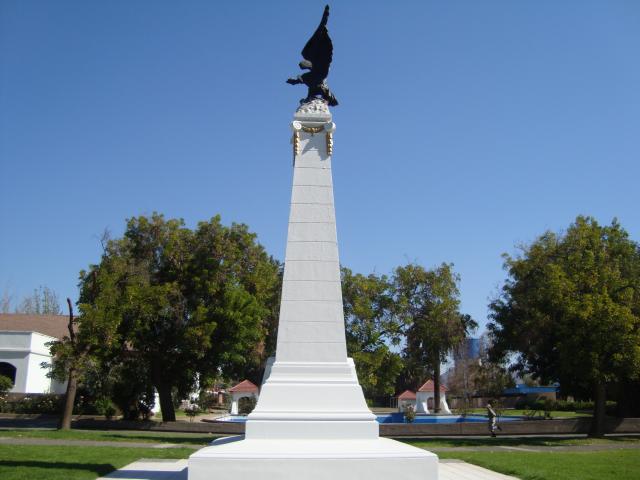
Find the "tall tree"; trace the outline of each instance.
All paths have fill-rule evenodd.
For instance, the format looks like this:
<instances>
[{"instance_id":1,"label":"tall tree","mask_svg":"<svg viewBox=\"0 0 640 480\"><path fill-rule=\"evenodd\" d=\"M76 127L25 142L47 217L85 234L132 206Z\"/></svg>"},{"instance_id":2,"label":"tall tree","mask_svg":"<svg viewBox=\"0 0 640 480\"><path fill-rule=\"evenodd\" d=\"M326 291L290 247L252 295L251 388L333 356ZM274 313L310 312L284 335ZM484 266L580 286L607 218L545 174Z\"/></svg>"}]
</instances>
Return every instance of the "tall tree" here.
<instances>
[{"instance_id":1,"label":"tall tree","mask_svg":"<svg viewBox=\"0 0 640 480\"><path fill-rule=\"evenodd\" d=\"M4 289L0 298L0 313L10 313L11 309L12 298L13 298L8 289Z\"/></svg>"},{"instance_id":2,"label":"tall tree","mask_svg":"<svg viewBox=\"0 0 640 480\"><path fill-rule=\"evenodd\" d=\"M393 311L393 300L390 281L386 276L353 274L348 268L341 268L343 300L346 328L347 350L356 365L358 376L366 397L370 399L383 397L394 393L396 379L402 368L402 360L400 355L391 349L400 345L402 327Z\"/></svg>"},{"instance_id":3,"label":"tall tree","mask_svg":"<svg viewBox=\"0 0 640 480\"><path fill-rule=\"evenodd\" d=\"M58 315L62 314L62 309L61 309L57 294L51 289L45 286L41 286L34 290L32 294L24 298L20 304L16 309L16 313L20 313L36 315Z\"/></svg>"},{"instance_id":4,"label":"tall tree","mask_svg":"<svg viewBox=\"0 0 640 480\"><path fill-rule=\"evenodd\" d=\"M280 265L268 255L245 225L222 226L219 216L198 224L195 230L186 229L182 220L166 219L160 214L129 219L123 238L108 240L100 264L92 266L81 278L82 307L90 314L80 318L88 321L86 328L91 328L92 315L113 315L116 320L120 348L116 353L129 359L134 356L149 374L151 382L159 394L162 413L164 421L175 421L174 394L183 399L195 386L197 378L204 381L220 372L236 376L260 361L255 355L255 346L263 342L278 295Z\"/></svg>"},{"instance_id":5,"label":"tall tree","mask_svg":"<svg viewBox=\"0 0 640 480\"><path fill-rule=\"evenodd\" d=\"M514 370L530 373L544 382L560 381L562 391L584 398L590 396L595 402L592 435L602 435L607 388L616 382L639 379L640 371L640 249L615 219L609 226L600 226L594 218L579 216L564 234L545 233L529 245L523 246L520 256L505 255L505 265L508 275L499 297L490 303L492 321L488 326L494 341L493 356L500 357L515 353Z\"/></svg>"},{"instance_id":6,"label":"tall tree","mask_svg":"<svg viewBox=\"0 0 640 480\"><path fill-rule=\"evenodd\" d=\"M434 410L439 412L440 400L440 368L450 351L461 343L469 331L476 328L477 324L469 315L461 314L459 310L459 276L453 272L453 265L444 263L430 271L414 263L395 269L394 280L395 295L399 313L406 327L406 342L404 354L408 369L413 372L414 383L423 380L426 372L432 371L435 389L434 396Z\"/></svg>"},{"instance_id":7,"label":"tall tree","mask_svg":"<svg viewBox=\"0 0 640 480\"><path fill-rule=\"evenodd\" d=\"M71 428L71 420L78 386L86 372L99 356L107 351L115 338L115 329L116 323L111 315L97 315L95 311L88 310L84 304L81 308L81 315L77 317L74 314L71 300L67 298L69 320L67 326L69 334L48 344L53 359L52 368L50 375L62 381L67 380L67 385L64 406L59 425L60 429L67 430ZM83 328L79 328L80 320L84 320Z\"/></svg>"},{"instance_id":8,"label":"tall tree","mask_svg":"<svg viewBox=\"0 0 640 480\"><path fill-rule=\"evenodd\" d=\"M491 340L487 334L483 334L480 338L480 357L478 362L474 365L473 378L473 387L476 394L485 397L500 397L505 389L515 387L515 381L512 375L508 372L508 367L505 362L493 359L489 354L491 347Z\"/></svg>"}]
</instances>

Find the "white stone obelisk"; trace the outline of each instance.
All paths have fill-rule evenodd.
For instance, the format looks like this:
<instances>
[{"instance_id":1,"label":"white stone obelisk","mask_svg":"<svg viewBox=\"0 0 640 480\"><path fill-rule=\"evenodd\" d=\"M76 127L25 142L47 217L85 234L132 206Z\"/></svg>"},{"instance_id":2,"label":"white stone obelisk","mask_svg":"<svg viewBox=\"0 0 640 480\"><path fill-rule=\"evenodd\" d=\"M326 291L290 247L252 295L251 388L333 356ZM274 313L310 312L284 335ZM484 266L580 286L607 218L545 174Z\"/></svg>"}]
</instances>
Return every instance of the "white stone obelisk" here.
<instances>
[{"instance_id":1,"label":"white stone obelisk","mask_svg":"<svg viewBox=\"0 0 640 480\"><path fill-rule=\"evenodd\" d=\"M294 169L284 274L275 362L262 388L257 406L247 421L246 438L376 438L378 434L378 423L366 404L352 361L347 358L332 179L331 160L334 126L326 102L315 100L298 108L293 123Z\"/></svg>"},{"instance_id":2,"label":"white stone obelisk","mask_svg":"<svg viewBox=\"0 0 640 480\"><path fill-rule=\"evenodd\" d=\"M202 480L233 475L242 478L263 479L348 480L359 479L374 480L399 476L406 480L438 480L438 460L434 454L399 442L379 437L376 417L367 407L352 359L347 358L331 166L334 125L326 103L318 99L302 105L294 114L293 129L294 170L284 274L275 362L269 365L256 407L247 420L245 437L220 440L192 455L189 460L189 480Z\"/></svg>"}]
</instances>

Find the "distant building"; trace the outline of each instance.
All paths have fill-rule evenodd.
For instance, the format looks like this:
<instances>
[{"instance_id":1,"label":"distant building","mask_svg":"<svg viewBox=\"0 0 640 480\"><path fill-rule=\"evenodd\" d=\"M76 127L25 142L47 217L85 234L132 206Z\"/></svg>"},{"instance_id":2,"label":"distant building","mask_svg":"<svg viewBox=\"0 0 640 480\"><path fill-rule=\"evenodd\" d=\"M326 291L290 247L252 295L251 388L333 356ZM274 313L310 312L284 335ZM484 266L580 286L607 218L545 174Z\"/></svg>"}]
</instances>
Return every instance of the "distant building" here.
<instances>
[{"instance_id":1,"label":"distant building","mask_svg":"<svg viewBox=\"0 0 640 480\"><path fill-rule=\"evenodd\" d=\"M253 398L257 401L259 394L259 388L255 384L250 381L246 379L227 390L232 396L232 400L230 413L233 415L237 415L239 412L239 400L242 398Z\"/></svg>"},{"instance_id":2,"label":"distant building","mask_svg":"<svg viewBox=\"0 0 640 480\"><path fill-rule=\"evenodd\" d=\"M416 393L410 390L406 390L400 394L397 398L398 402L398 412L404 412L407 407L412 407L415 411L416 403Z\"/></svg>"},{"instance_id":3,"label":"distant building","mask_svg":"<svg viewBox=\"0 0 640 480\"><path fill-rule=\"evenodd\" d=\"M479 338L466 338L462 346L458 351L454 351L454 359L456 362L461 361L474 361L480 359L480 351L481 343Z\"/></svg>"},{"instance_id":4,"label":"distant building","mask_svg":"<svg viewBox=\"0 0 640 480\"><path fill-rule=\"evenodd\" d=\"M435 387L433 380L428 380L419 388L417 393L410 390L406 390L397 397L398 403L398 411L403 412L407 407L411 407L419 414L428 414L434 410ZM446 393L447 389L445 385L440 384L440 413L452 414L446 400Z\"/></svg>"},{"instance_id":5,"label":"distant building","mask_svg":"<svg viewBox=\"0 0 640 480\"><path fill-rule=\"evenodd\" d=\"M428 380L418 389L416 401L416 413L424 413L428 414L434 410L435 392L435 385L433 380ZM439 410L441 413L452 414L446 400L446 395L447 387L441 383L439 388L440 392L440 399Z\"/></svg>"},{"instance_id":6,"label":"distant building","mask_svg":"<svg viewBox=\"0 0 640 480\"><path fill-rule=\"evenodd\" d=\"M556 401L557 397L560 388L559 384L547 386L529 386L523 383L519 383L513 388L504 389L503 394L504 397L514 397L535 399L546 398Z\"/></svg>"},{"instance_id":7,"label":"distant building","mask_svg":"<svg viewBox=\"0 0 640 480\"><path fill-rule=\"evenodd\" d=\"M10 378L14 384L9 393L23 394L64 393L66 388L66 383L62 383L47 377L48 368L42 366L42 362L51 363L51 357L47 343L61 338L68 333L67 327L68 317L59 315L0 314L0 374Z\"/></svg>"}]
</instances>

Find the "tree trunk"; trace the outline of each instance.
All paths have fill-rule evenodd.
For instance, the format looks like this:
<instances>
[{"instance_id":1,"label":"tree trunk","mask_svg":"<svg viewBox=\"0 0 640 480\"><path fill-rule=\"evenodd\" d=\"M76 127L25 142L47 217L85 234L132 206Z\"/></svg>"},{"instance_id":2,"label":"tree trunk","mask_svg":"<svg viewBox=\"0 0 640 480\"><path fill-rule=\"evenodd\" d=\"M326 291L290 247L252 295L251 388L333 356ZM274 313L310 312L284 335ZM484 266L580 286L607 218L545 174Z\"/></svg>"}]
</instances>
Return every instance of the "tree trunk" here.
<instances>
[{"instance_id":1,"label":"tree trunk","mask_svg":"<svg viewBox=\"0 0 640 480\"><path fill-rule=\"evenodd\" d=\"M594 408L592 424L590 434L590 436L599 437L604 436L604 425L606 402L606 391L604 381L598 381L595 386L594 393Z\"/></svg>"},{"instance_id":2,"label":"tree trunk","mask_svg":"<svg viewBox=\"0 0 640 480\"><path fill-rule=\"evenodd\" d=\"M65 402L63 411L59 426L59 429L63 430L67 430L71 429L71 423L77 388L77 370L73 367L69 369L67 388L65 396Z\"/></svg>"},{"instance_id":3,"label":"tree trunk","mask_svg":"<svg viewBox=\"0 0 640 480\"><path fill-rule=\"evenodd\" d=\"M171 393L171 386L163 383L159 383L156 387L160 398L160 405L162 416L163 421L176 421L176 415Z\"/></svg>"},{"instance_id":4,"label":"tree trunk","mask_svg":"<svg viewBox=\"0 0 640 480\"><path fill-rule=\"evenodd\" d=\"M433 409L434 413L438 413L440 410L440 359L439 354L434 363L434 407Z\"/></svg>"}]
</instances>

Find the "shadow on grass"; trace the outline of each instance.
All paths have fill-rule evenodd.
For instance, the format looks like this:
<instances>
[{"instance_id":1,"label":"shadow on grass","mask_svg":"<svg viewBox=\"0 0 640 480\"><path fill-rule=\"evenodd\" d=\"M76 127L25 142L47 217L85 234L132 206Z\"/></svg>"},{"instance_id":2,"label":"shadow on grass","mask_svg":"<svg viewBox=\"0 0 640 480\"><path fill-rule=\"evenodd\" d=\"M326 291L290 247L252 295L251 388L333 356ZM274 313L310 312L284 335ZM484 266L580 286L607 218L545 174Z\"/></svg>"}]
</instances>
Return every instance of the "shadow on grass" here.
<instances>
[{"instance_id":1,"label":"shadow on grass","mask_svg":"<svg viewBox=\"0 0 640 480\"><path fill-rule=\"evenodd\" d=\"M100 440L111 441L124 441L122 442L139 440L144 442L155 443L187 444L204 445L211 443L215 439L220 437L220 435L206 435L194 437L176 436L159 436L147 435L121 434L113 433L113 434L100 435Z\"/></svg>"},{"instance_id":2,"label":"shadow on grass","mask_svg":"<svg viewBox=\"0 0 640 480\"><path fill-rule=\"evenodd\" d=\"M103 476L117 469L116 467L107 463L103 464L97 463L82 463L60 462L29 460L17 460L13 461L9 460L0 460L0 468L5 467L18 468L16 467L36 468L62 470L77 470L91 472L96 474L96 476ZM46 475L46 471L42 473Z\"/></svg>"}]
</instances>

